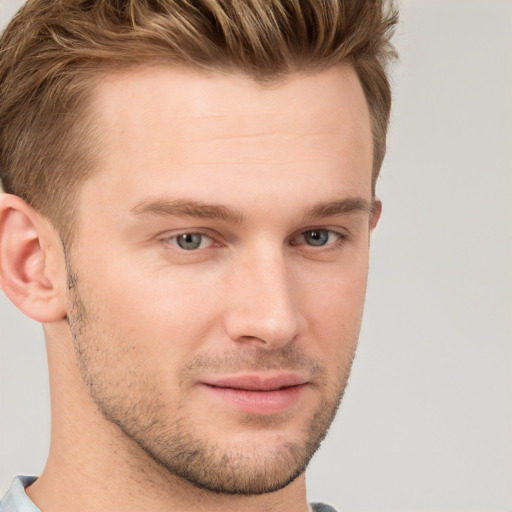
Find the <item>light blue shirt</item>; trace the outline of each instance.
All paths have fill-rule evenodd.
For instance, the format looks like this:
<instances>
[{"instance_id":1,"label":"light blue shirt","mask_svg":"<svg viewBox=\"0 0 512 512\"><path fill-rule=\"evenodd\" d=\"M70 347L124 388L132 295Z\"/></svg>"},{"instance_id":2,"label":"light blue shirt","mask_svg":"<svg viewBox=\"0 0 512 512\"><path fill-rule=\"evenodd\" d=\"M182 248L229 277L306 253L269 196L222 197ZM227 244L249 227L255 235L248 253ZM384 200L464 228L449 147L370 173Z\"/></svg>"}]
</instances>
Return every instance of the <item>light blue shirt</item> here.
<instances>
[{"instance_id":1,"label":"light blue shirt","mask_svg":"<svg viewBox=\"0 0 512 512\"><path fill-rule=\"evenodd\" d=\"M32 483L36 480L36 477L24 476L17 476L14 480L6 494L0 502L0 512L41 512L39 508L30 500L25 491L25 487Z\"/></svg>"},{"instance_id":2,"label":"light blue shirt","mask_svg":"<svg viewBox=\"0 0 512 512\"><path fill-rule=\"evenodd\" d=\"M36 481L36 477L26 476L17 476L14 480L11 486L4 497L0 502L0 512L41 512L39 508L30 500L25 491L25 487ZM336 512L336 510L328 505L326 505L319 503L315 503L311 505L313 512Z\"/></svg>"}]
</instances>

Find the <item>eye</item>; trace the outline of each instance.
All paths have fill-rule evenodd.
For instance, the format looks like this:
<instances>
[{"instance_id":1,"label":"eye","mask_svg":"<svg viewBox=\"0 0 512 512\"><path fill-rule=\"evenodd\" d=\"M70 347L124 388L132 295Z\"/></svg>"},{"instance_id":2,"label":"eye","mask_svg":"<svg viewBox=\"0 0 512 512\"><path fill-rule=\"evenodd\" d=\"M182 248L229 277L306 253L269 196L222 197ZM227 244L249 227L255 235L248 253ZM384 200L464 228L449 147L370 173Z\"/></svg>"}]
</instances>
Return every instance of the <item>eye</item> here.
<instances>
[{"instance_id":1,"label":"eye","mask_svg":"<svg viewBox=\"0 0 512 512\"><path fill-rule=\"evenodd\" d=\"M192 251L210 246L213 242L212 239L203 233L197 233L192 232L188 233L184 233L169 237L165 241L174 245L176 245L180 248L187 251Z\"/></svg>"},{"instance_id":2,"label":"eye","mask_svg":"<svg viewBox=\"0 0 512 512\"><path fill-rule=\"evenodd\" d=\"M341 233L326 229L313 229L302 232L292 243L292 245L296 245L303 244L315 247L318 247L332 245L345 239L346 237Z\"/></svg>"},{"instance_id":3,"label":"eye","mask_svg":"<svg viewBox=\"0 0 512 512\"><path fill-rule=\"evenodd\" d=\"M306 232L302 234L306 243L313 246L322 246L327 244L329 240L329 232L326 230L311 230Z\"/></svg>"}]
</instances>

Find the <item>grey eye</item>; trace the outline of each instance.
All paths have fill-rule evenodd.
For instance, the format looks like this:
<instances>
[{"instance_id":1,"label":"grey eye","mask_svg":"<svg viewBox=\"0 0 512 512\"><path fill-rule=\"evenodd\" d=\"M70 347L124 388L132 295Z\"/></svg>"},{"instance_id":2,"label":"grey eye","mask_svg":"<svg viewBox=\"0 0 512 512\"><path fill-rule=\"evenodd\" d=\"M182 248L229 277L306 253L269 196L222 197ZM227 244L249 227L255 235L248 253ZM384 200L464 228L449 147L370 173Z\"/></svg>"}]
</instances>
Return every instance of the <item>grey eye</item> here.
<instances>
[{"instance_id":1,"label":"grey eye","mask_svg":"<svg viewBox=\"0 0 512 512\"><path fill-rule=\"evenodd\" d=\"M197 249L202 246L203 239L203 235L199 233L184 233L176 237L176 242L179 247L185 250L193 250Z\"/></svg>"},{"instance_id":2,"label":"grey eye","mask_svg":"<svg viewBox=\"0 0 512 512\"><path fill-rule=\"evenodd\" d=\"M329 231L324 229L319 229L317 230L312 230L304 232L303 235L305 243L312 246L321 246L326 244L329 240Z\"/></svg>"}]
</instances>

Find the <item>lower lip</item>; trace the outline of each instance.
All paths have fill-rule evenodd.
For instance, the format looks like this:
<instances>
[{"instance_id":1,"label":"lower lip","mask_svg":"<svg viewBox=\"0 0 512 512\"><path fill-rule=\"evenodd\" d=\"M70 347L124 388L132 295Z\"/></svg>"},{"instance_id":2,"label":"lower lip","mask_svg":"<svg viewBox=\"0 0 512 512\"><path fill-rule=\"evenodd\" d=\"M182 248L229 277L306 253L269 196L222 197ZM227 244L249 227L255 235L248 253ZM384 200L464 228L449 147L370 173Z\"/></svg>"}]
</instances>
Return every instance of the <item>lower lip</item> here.
<instances>
[{"instance_id":1,"label":"lower lip","mask_svg":"<svg viewBox=\"0 0 512 512\"><path fill-rule=\"evenodd\" d=\"M299 400L300 396L306 388L306 384L292 386L277 390L265 391L255 391L222 387L218 387L204 384L204 388L225 402L226 402L240 411L251 414L266 415L275 414L283 411L291 407Z\"/></svg>"}]
</instances>

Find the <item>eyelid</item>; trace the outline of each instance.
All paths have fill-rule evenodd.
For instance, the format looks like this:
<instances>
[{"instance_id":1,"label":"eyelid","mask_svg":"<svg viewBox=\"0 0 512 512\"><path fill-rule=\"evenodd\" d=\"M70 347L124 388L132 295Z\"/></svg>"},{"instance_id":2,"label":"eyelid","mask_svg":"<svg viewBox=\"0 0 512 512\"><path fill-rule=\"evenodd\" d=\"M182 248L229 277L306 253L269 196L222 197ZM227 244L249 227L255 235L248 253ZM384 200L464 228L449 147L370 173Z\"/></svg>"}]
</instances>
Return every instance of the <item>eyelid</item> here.
<instances>
[{"instance_id":1,"label":"eyelid","mask_svg":"<svg viewBox=\"0 0 512 512\"><path fill-rule=\"evenodd\" d=\"M200 250L201 249L207 249L216 244L220 245L220 242L217 241L212 234L205 230L199 229L184 229L174 232L166 232L158 236L159 241L167 245L171 246L177 250L184 253L192 253ZM176 241L178 237L186 234L191 234L200 235L210 240L210 242L207 247L203 247L196 249L187 251L187 250L182 248L176 243L169 242L172 240Z\"/></svg>"},{"instance_id":2,"label":"eyelid","mask_svg":"<svg viewBox=\"0 0 512 512\"><path fill-rule=\"evenodd\" d=\"M303 229L298 233L292 237L289 244L295 246L300 245L304 245L312 248L315 250L319 250L323 249L332 248L340 243L347 241L351 238L347 231L340 228L334 228L323 226L316 226L312 227L308 227L307 229ZM337 238L335 242L324 245L316 246L303 243L293 243L296 239L312 231L325 231L330 234L334 234Z\"/></svg>"}]
</instances>

